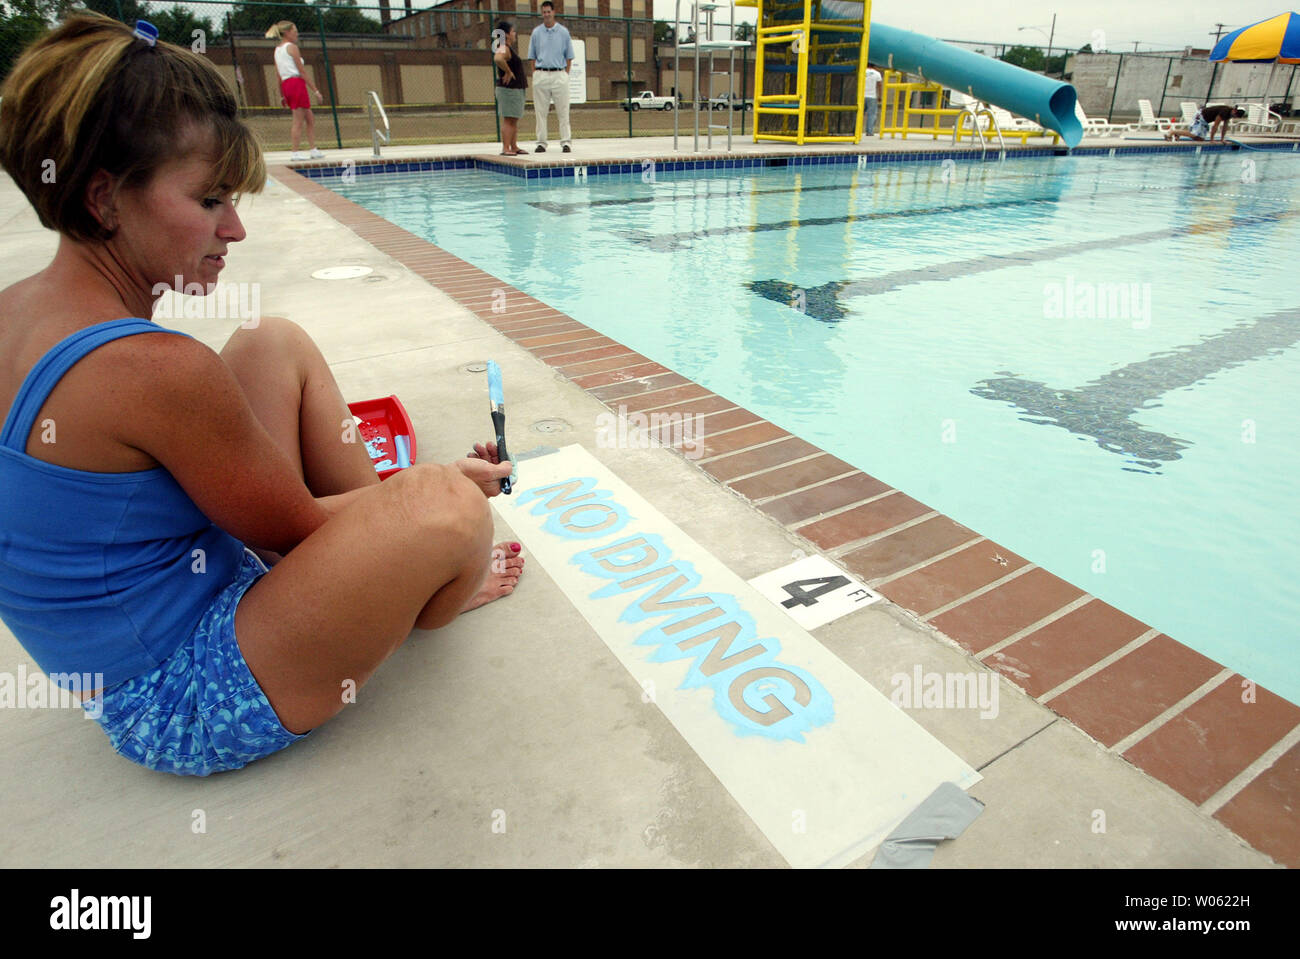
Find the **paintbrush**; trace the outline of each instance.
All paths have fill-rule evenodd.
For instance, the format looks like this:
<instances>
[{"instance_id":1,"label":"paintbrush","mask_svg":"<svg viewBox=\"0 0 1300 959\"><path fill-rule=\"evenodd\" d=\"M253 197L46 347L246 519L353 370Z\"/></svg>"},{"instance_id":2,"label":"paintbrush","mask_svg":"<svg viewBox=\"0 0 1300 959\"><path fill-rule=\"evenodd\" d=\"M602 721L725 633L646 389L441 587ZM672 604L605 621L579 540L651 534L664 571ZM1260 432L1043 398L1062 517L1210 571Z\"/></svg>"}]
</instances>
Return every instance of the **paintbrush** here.
<instances>
[{"instance_id":1,"label":"paintbrush","mask_svg":"<svg viewBox=\"0 0 1300 959\"><path fill-rule=\"evenodd\" d=\"M499 462L506 462L509 458L506 448L504 399L501 372L496 362L489 360L487 364L487 374L489 387L491 416L496 436L496 443ZM510 477L499 480L502 493L509 495L512 489Z\"/></svg>"}]
</instances>

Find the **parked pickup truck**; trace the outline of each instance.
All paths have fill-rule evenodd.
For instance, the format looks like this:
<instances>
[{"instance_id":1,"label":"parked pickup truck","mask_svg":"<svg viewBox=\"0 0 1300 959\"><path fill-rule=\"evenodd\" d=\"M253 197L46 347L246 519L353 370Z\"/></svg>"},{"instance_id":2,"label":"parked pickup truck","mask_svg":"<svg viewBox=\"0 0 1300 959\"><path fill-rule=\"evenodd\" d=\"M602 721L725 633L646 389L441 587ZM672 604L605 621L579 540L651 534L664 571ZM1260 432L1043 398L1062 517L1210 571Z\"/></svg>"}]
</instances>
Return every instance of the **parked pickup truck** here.
<instances>
[{"instance_id":1,"label":"parked pickup truck","mask_svg":"<svg viewBox=\"0 0 1300 959\"><path fill-rule=\"evenodd\" d=\"M729 104L735 110L743 110L750 111L754 108L752 99L746 99L734 94L723 93L707 101L712 110L725 110Z\"/></svg>"},{"instance_id":2,"label":"parked pickup truck","mask_svg":"<svg viewBox=\"0 0 1300 959\"><path fill-rule=\"evenodd\" d=\"M665 110L670 111L674 109L675 101L672 96L658 97L651 91L645 91L623 102L623 110L634 111L642 109Z\"/></svg>"}]
</instances>

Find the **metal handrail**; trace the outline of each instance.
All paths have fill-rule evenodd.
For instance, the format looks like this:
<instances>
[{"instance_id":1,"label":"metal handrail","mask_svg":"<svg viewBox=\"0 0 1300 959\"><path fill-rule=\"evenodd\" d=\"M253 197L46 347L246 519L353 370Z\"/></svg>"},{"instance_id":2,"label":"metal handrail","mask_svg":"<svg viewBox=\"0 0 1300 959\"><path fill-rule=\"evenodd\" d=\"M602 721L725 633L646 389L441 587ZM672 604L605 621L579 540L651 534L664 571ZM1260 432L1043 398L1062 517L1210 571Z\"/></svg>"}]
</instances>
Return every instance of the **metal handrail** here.
<instances>
[{"instance_id":1,"label":"metal handrail","mask_svg":"<svg viewBox=\"0 0 1300 959\"><path fill-rule=\"evenodd\" d=\"M382 104L376 91L370 90L367 94L366 102L367 114L370 123L374 157L381 157L380 142L387 144L391 143L391 128ZM379 130L375 122L374 112L376 108L383 123L383 131Z\"/></svg>"},{"instance_id":2,"label":"metal handrail","mask_svg":"<svg viewBox=\"0 0 1300 959\"><path fill-rule=\"evenodd\" d=\"M1005 151L1005 142L996 118L988 107L977 108L967 105L957 117L953 127L952 145L957 145L959 132L965 119L969 116L972 124L972 136L978 134L981 144L981 156L983 157L987 147L983 129L979 125L978 120L981 115L988 116L993 131L997 134L1000 151Z\"/></svg>"}]
</instances>

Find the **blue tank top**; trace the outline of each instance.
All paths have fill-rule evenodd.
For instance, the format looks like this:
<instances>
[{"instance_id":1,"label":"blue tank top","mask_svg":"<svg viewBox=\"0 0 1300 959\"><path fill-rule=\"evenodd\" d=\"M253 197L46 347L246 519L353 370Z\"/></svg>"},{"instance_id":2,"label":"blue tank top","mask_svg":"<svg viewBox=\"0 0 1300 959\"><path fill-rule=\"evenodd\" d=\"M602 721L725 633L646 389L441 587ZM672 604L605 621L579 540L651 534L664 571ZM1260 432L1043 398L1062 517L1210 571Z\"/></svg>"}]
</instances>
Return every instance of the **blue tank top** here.
<instances>
[{"instance_id":1,"label":"blue tank top","mask_svg":"<svg viewBox=\"0 0 1300 959\"><path fill-rule=\"evenodd\" d=\"M151 670L165 660L192 631L216 594L234 579L244 554L241 542L213 525L164 468L113 474L74 470L30 457L24 452L34 421L51 390L76 362L103 343L139 333L166 332L187 335L141 319L120 319L90 326L61 341L34 366L21 386L0 434L0 617L42 670L59 682L62 674L102 674L102 684L108 687Z\"/></svg>"}]
</instances>

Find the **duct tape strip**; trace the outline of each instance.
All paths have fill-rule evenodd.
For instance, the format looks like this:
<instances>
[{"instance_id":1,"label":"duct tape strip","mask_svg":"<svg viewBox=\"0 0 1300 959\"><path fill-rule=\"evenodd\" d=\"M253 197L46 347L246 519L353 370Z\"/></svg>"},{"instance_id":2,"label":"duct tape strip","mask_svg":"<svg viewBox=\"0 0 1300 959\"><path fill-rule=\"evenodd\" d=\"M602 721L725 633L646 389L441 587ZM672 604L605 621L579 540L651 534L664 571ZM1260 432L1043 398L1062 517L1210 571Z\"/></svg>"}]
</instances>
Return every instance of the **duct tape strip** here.
<instances>
[{"instance_id":1,"label":"duct tape strip","mask_svg":"<svg viewBox=\"0 0 1300 959\"><path fill-rule=\"evenodd\" d=\"M984 807L983 803L969 796L956 783L948 782L942 784L925 800L885 839L871 864L870 869L922 869L927 868L938 844L947 839L956 839L976 819Z\"/></svg>"}]
</instances>

